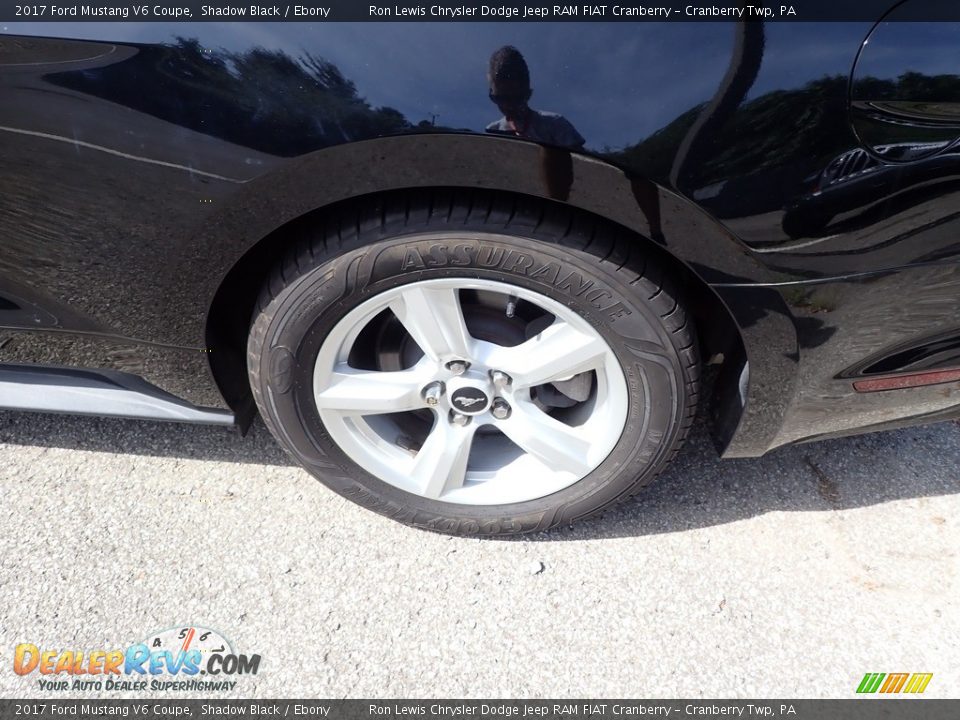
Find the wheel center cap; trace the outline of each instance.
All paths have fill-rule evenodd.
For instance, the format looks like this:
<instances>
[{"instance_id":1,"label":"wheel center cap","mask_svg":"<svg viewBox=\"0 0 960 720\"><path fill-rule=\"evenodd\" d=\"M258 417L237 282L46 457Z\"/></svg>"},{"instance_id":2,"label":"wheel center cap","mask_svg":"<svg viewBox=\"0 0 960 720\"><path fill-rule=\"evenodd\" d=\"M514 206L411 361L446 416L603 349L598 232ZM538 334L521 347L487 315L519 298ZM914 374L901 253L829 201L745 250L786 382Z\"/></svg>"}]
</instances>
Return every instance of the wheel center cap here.
<instances>
[{"instance_id":1,"label":"wheel center cap","mask_svg":"<svg viewBox=\"0 0 960 720\"><path fill-rule=\"evenodd\" d=\"M471 385L467 385L454 389L450 395L450 403L453 409L461 413L468 415L476 415L485 412L488 408L490 404L490 398L481 388Z\"/></svg>"}]
</instances>

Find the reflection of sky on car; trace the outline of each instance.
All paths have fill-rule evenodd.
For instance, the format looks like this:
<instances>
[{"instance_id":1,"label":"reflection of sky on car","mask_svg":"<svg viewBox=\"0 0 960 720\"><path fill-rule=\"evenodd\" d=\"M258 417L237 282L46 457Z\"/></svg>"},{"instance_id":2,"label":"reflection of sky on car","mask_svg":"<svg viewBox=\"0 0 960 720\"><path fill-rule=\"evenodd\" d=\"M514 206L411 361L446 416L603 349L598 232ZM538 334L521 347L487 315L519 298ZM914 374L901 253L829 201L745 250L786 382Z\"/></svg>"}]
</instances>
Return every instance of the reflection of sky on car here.
<instances>
[{"instance_id":1,"label":"reflection of sky on car","mask_svg":"<svg viewBox=\"0 0 960 720\"><path fill-rule=\"evenodd\" d=\"M724 74L733 39L732 25L691 23L676 26L678 33L666 40L655 24L592 23L589 32L572 32L569 24L497 23L367 23L363 24L259 23L205 23L201 25L150 23L111 26L106 23L9 24L7 31L91 39L116 39L120 29L126 42L169 42L177 36L201 37L208 43L234 52L257 46L315 53L336 64L372 105L394 107L415 124L436 114L437 124L480 131L500 115L487 97L486 72L489 55L501 45L515 44L530 64L534 95L531 106L567 115L592 146L620 146L640 140L708 96ZM699 47L702 54L716 57L716 62L660 62L668 53L667 41L672 48L678 42ZM609 113L611 96L619 98L616 113ZM643 68L643 76L629 74L630 67ZM443 63L425 65L425 59L443 58ZM640 76L653 86L645 93ZM591 110L601 105L607 109L604 115ZM656 105L647 100L656 90Z\"/></svg>"},{"instance_id":2,"label":"reflection of sky on car","mask_svg":"<svg viewBox=\"0 0 960 720\"><path fill-rule=\"evenodd\" d=\"M960 22L918 23L886 23L879 26L872 36L858 63L857 77L875 77L883 79L895 79L906 71L914 71L930 76L947 74L960 75L960 54L957 49L960 36Z\"/></svg>"},{"instance_id":3,"label":"reflection of sky on car","mask_svg":"<svg viewBox=\"0 0 960 720\"><path fill-rule=\"evenodd\" d=\"M773 91L796 89L815 79L825 76L848 75L862 41L869 33L873 23L856 22L804 23L767 23L764 28L765 38L765 55L759 76L748 94L748 100Z\"/></svg>"},{"instance_id":4,"label":"reflection of sky on car","mask_svg":"<svg viewBox=\"0 0 960 720\"><path fill-rule=\"evenodd\" d=\"M415 124L434 115L441 126L479 130L499 115L486 96L486 64L491 51L504 44L517 45L530 65L534 95L531 106L565 114L595 149L620 147L639 141L695 105L710 98L727 69L735 33L734 23L671 23L667 34L660 23L590 23L587 31L575 31L565 23L340 23L204 23L200 25L165 23L9 23L5 32L105 40L114 39L140 43L171 42L176 36L201 37L212 46L238 52L254 46L316 53L337 65L372 105L394 107ZM871 23L767 23L764 65L747 99L772 91L800 87L813 78L847 73ZM921 22L922 32L900 52L876 52L877 73L903 71L903 53L929 46L932 35L948 37L955 29ZM936 73L951 65L952 57L936 57ZM678 44L698 49L687 57L674 51ZM424 64L435 57L443 58L443 63Z\"/></svg>"}]
</instances>

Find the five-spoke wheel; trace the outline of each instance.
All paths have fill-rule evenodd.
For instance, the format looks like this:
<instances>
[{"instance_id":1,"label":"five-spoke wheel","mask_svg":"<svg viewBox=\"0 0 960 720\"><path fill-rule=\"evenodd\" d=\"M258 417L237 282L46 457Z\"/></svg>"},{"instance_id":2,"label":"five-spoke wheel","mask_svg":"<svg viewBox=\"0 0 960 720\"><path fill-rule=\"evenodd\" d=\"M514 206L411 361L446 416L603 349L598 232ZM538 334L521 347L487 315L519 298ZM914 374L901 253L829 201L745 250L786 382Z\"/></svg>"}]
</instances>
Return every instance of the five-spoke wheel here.
<instances>
[{"instance_id":1,"label":"five-spoke wheel","mask_svg":"<svg viewBox=\"0 0 960 720\"><path fill-rule=\"evenodd\" d=\"M430 279L401 286L369 299L350 312L331 330L320 350L315 367L314 392L321 419L335 441L365 470L407 492L447 502L486 505L519 502L549 495L583 478L600 464L619 440L628 410L624 374L609 346L594 328L571 309L543 295L491 280Z\"/></svg>"}]
</instances>

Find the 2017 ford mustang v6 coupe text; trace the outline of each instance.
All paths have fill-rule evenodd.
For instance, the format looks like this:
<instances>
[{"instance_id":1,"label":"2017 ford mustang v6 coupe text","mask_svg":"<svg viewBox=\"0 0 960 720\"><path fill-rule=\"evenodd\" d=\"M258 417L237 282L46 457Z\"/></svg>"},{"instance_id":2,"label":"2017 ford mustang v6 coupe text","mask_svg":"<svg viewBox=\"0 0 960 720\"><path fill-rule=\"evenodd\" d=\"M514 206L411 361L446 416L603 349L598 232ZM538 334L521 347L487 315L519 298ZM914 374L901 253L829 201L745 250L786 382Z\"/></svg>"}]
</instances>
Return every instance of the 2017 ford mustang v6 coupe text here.
<instances>
[{"instance_id":1,"label":"2017 ford mustang v6 coupe text","mask_svg":"<svg viewBox=\"0 0 960 720\"><path fill-rule=\"evenodd\" d=\"M869 20L843 23L686 22L554 23L9 23L0 42L0 408L248 426L258 414L296 462L342 496L410 525L451 533L493 535L543 530L590 515L647 486L680 449L699 407L724 458L757 456L790 443L960 417L960 97L955 24L900 21L924 0L874 0L858 5Z\"/></svg>"}]
</instances>

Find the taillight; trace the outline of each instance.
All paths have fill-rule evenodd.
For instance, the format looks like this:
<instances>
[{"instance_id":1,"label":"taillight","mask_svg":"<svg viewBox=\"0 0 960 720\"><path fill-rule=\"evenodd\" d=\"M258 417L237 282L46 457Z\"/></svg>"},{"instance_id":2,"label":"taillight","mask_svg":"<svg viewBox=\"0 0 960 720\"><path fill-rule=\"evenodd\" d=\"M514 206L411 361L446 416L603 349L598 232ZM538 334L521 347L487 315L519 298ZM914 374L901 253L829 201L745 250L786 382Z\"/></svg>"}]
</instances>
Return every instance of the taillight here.
<instances>
[{"instance_id":1,"label":"taillight","mask_svg":"<svg viewBox=\"0 0 960 720\"><path fill-rule=\"evenodd\" d=\"M960 381L960 369L951 369L908 374L882 378L874 378L856 381L853 384L855 390L862 393L911 388L950 382Z\"/></svg>"}]
</instances>

